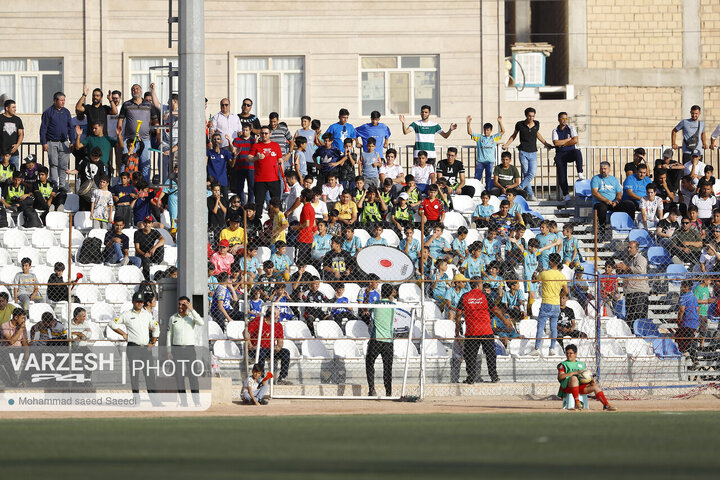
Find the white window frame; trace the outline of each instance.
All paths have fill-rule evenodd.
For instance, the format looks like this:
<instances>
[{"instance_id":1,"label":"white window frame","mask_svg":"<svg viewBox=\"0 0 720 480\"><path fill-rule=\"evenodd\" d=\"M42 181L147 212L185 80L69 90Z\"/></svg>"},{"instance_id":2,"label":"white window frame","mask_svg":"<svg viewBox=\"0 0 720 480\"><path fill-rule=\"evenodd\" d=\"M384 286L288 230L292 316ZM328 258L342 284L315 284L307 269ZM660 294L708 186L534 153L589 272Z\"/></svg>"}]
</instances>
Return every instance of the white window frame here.
<instances>
[{"instance_id":1,"label":"white window frame","mask_svg":"<svg viewBox=\"0 0 720 480\"><path fill-rule=\"evenodd\" d=\"M233 70L232 81L231 104L237 107L231 107L232 113L240 113L240 103L246 98L251 98L253 102L252 113L261 119L260 110L260 101L262 97L262 85L261 76L274 76L278 77L280 93L279 105L276 111L279 115L280 119L299 119L303 115L307 108L307 82L306 84L307 57L303 55L286 54L280 55L246 55L237 54L230 56ZM286 97L285 89L283 87L283 74L302 74L303 98L304 99L300 114L296 116L288 116L284 109ZM255 96L249 95L244 95L241 99L238 93L238 87L237 76L240 74L256 74L256 89ZM303 69L281 70L272 69L273 58L292 58L290 57L302 58L303 62ZM237 60L241 58L266 59L268 62L268 70L238 70ZM274 110L271 110L267 112L263 112L263 118Z\"/></svg>"},{"instance_id":2,"label":"white window frame","mask_svg":"<svg viewBox=\"0 0 720 480\"><path fill-rule=\"evenodd\" d=\"M389 54L383 55L379 54L363 55L359 55L358 60L358 83L360 91L358 97L358 111L362 112L363 107L362 90L362 73L380 72L384 73L384 81L385 115L395 115L400 114L413 116L420 115L419 111L414 111L415 107L415 72L434 72L436 80L435 90L437 107L431 112L431 116L436 117L440 117L440 55L427 53L421 54ZM389 93L390 77L390 73L408 73L410 78L409 89L409 100L410 112L390 112L390 97ZM437 66L433 68L410 68L401 66L402 57L419 57L427 57L434 56L437 60L436 62ZM398 67L392 68L384 68L370 69L361 67L363 58L386 58L395 56Z\"/></svg>"},{"instance_id":3,"label":"white window frame","mask_svg":"<svg viewBox=\"0 0 720 480\"><path fill-rule=\"evenodd\" d=\"M60 75L63 84L64 82L64 67L65 61L64 57L29 57L25 58L9 57L0 57L4 60L24 60L27 68L23 71L7 72L0 72L0 75L8 76L13 75L15 78L15 94L13 99L18 107L23 105L21 82L21 77L32 77L37 78L36 103L39 110L35 112L22 111L18 108L17 114L41 114L47 106L44 106L42 97L43 87L42 79L43 75ZM30 62L33 60L47 59L58 59L62 60L63 70L44 70L30 71Z\"/></svg>"},{"instance_id":4,"label":"white window frame","mask_svg":"<svg viewBox=\"0 0 720 480\"><path fill-rule=\"evenodd\" d=\"M159 55L132 55L128 57L128 86L127 91L129 94L131 88L134 83L132 79L135 74L149 75L150 83L155 83L158 85L158 78L163 70L151 69L144 71L132 70L132 64L133 60L158 60L161 62L156 66L168 66L171 61L174 68L179 67L179 57L170 57ZM159 88L156 92L158 95L158 99L161 104L167 104L168 101L169 95L161 95ZM151 88L149 84L147 86L143 86L143 93ZM173 77L173 83L178 81L177 77ZM163 96L167 96L168 98L162 98ZM129 95L125 96L129 98Z\"/></svg>"}]
</instances>

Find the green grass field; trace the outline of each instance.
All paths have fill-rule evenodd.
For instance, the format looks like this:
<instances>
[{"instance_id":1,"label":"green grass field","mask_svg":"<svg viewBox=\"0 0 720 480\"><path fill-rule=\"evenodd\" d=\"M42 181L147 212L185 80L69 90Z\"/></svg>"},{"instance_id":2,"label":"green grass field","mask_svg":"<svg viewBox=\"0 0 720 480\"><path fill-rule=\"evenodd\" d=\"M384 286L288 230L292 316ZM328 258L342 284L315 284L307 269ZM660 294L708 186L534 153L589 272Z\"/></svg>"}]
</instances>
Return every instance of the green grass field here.
<instances>
[{"instance_id":1,"label":"green grass field","mask_svg":"<svg viewBox=\"0 0 720 480\"><path fill-rule=\"evenodd\" d=\"M1 478L99 478L103 480L151 478L237 479L259 474L259 479L330 479L363 478L378 480L393 478L434 479L479 478L593 478L614 479L717 478L720 467L717 451L720 413L621 413L613 414L559 413L555 414L417 415L280 417L182 418L58 420L0 420L0 427L6 448L0 458Z\"/></svg>"}]
</instances>

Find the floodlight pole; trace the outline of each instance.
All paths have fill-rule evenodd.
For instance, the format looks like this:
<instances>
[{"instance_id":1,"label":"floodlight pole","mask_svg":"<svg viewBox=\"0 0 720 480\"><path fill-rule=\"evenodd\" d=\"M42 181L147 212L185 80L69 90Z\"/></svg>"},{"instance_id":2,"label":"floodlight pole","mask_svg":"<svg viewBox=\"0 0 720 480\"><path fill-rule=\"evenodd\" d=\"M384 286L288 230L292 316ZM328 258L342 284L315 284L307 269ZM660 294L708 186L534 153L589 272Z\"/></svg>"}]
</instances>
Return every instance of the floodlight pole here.
<instances>
[{"instance_id":1,"label":"floodlight pole","mask_svg":"<svg viewBox=\"0 0 720 480\"><path fill-rule=\"evenodd\" d=\"M190 297L194 309L202 316L207 315L207 262L206 258L207 236L207 214L205 200L205 181L206 177L205 160L205 112L204 97L205 83L204 60L204 0L178 0L179 102L182 114L179 127L179 182L177 245L178 249L178 295Z\"/></svg>"}]
</instances>

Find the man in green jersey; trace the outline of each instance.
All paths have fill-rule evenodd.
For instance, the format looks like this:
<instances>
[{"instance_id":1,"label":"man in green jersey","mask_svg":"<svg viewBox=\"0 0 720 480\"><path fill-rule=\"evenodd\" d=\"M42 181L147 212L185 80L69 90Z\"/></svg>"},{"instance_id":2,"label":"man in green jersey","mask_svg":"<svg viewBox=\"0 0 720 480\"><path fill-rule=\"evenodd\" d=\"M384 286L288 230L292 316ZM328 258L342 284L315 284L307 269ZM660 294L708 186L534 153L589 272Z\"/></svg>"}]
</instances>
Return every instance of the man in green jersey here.
<instances>
[{"instance_id":1,"label":"man in green jersey","mask_svg":"<svg viewBox=\"0 0 720 480\"><path fill-rule=\"evenodd\" d=\"M395 308L374 308L371 338L369 342L366 357L366 373L369 390L369 396L377 396L374 385L375 377L375 361L379 355L382 357L383 369L383 378L385 389L385 395L389 397L392 393L392 379L393 345L394 321L396 311ZM381 298L378 303L392 304L396 295L396 291L393 285L389 284L384 284L381 288Z\"/></svg>"},{"instance_id":2,"label":"man in green jersey","mask_svg":"<svg viewBox=\"0 0 720 480\"><path fill-rule=\"evenodd\" d=\"M579 395L591 393L595 393L595 398L603 403L603 411L616 411L615 407L609 404L604 394L598 384L593 380L589 383L580 385L578 376L582 371L586 369L584 362L577 361L577 347L573 344L569 344L565 349L567 359L558 365L558 374L557 378L560 383L560 388L558 394L559 398L564 398L568 394L572 394L575 402L575 410L581 410L585 407L579 399Z\"/></svg>"}]
</instances>

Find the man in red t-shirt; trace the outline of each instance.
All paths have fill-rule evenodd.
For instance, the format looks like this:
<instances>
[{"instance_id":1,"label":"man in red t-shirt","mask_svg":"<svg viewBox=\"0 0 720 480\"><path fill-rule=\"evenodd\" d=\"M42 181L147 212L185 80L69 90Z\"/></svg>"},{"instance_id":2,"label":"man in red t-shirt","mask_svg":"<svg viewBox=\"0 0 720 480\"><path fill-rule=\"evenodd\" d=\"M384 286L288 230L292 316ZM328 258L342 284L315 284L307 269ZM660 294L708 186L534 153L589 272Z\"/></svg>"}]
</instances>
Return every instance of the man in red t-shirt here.
<instances>
[{"instance_id":1,"label":"man in red t-shirt","mask_svg":"<svg viewBox=\"0 0 720 480\"><path fill-rule=\"evenodd\" d=\"M490 312L488 301L482 290L482 283L480 277L471 277L473 288L462 296L459 302L456 317L456 336L461 337L461 316L465 316L465 339L463 345L463 356L466 362L467 378L464 383L471 384L482 380L479 376L482 361L478 362L478 350L481 345L488 364L488 372L493 383L498 382L499 378L496 371L496 356Z\"/></svg>"},{"instance_id":2,"label":"man in red t-shirt","mask_svg":"<svg viewBox=\"0 0 720 480\"><path fill-rule=\"evenodd\" d=\"M431 231L435 225L440 225L444 221L445 211L442 202L437 198L438 192L438 185L432 184L428 186L427 192L428 197L423 200L420 205L419 212L425 223L426 229Z\"/></svg>"},{"instance_id":3,"label":"man in red t-shirt","mask_svg":"<svg viewBox=\"0 0 720 480\"><path fill-rule=\"evenodd\" d=\"M254 164L255 170L254 177L255 183L254 188L254 192L257 210L256 214L259 219L262 215L264 206L266 202L266 193L270 191L270 197L276 197L280 198L282 193L280 180L278 172L278 168L282 168L283 160L280 145L275 142L270 141L270 128L266 126L261 128L260 141L252 145L248 154L247 161Z\"/></svg>"},{"instance_id":4,"label":"man in red t-shirt","mask_svg":"<svg viewBox=\"0 0 720 480\"><path fill-rule=\"evenodd\" d=\"M314 239L314 235L317 230L315 222L315 210L312 204L316 194L312 189L304 189L301 193L301 197L303 205L300 216L300 224L291 227L299 231L296 249L296 261L301 261L305 263L309 263L311 259L312 245Z\"/></svg>"},{"instance_id":5,"label":"man in red t-shirt","mask_svg":"<svg viewBox=\"0 0 720 480\"><path fill-rule=\"evenodd\" d=\"M279 310L275 307L274 342L274 357L279 359L281 363L281 368L276 383L282 385L290 384L285 378L287 378L290 360L290 353L288 349L283 348L284 336L283 327L278 321L280 314ZM264 368L265 361L270 357L271 349L271 333L272 321L271 310L268 309L264 317L262 325L262 331L260 337L260 345L259 364ZM248 346L248 353L249 357L254 358L257 349L258 333L260 330L260 318L254 318L245 328L243 335Z\"/></svg>"}]
</instances>

